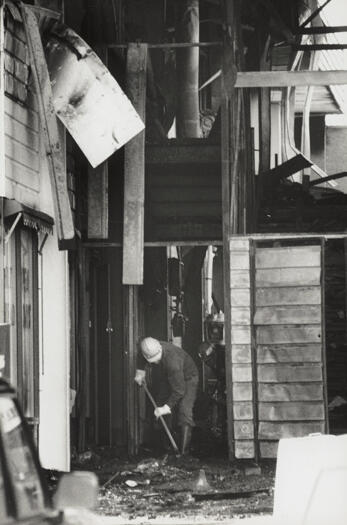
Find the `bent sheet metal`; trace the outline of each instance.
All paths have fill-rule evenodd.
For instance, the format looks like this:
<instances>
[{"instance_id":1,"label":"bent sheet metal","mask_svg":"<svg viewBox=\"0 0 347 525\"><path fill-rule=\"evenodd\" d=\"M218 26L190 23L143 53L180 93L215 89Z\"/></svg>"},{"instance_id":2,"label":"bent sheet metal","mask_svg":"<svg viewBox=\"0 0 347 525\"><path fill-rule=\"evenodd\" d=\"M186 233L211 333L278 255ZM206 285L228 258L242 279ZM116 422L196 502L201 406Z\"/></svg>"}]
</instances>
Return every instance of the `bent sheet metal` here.
<instances>
[{"instance_id":1,"label":"bent sheet metal","mask_svg":"<svg viewBox=\"0 0 347 525\"><path fill-rule=\"evenodd\" d=\"M144 129L144 124L127 97L111 74L92 49L75 32L63 25L57 25L50 34L45 51L52 86L54 107L57 115L66 127L94 168L104 161L113 153Z\"/></svg>"}]
</instances>

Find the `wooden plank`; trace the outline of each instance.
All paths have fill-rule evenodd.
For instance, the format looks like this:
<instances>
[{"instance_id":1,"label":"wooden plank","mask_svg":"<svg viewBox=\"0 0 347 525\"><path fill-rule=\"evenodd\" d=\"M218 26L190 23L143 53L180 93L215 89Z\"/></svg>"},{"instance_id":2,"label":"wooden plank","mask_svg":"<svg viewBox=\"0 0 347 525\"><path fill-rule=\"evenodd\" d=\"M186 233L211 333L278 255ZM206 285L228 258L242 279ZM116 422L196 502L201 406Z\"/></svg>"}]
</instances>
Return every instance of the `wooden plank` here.
<instances>
[{"instance_id":1,"label":"wooden plank","mask_svg":"<svg viewBox=\"0 0 347 525\"><path fill-rule=\"evenodd\" d=\"M231 349L232 353L232 362L235 363L244 363L244 364L253 362L252 361L251 352L251 345L249 344L233 344Z\"/></svg>"},{"instance_id":2,"label":"wooden plank","mask_svg":"<svg viewBox=\"0 0 347 525\"><path fill-rule=\"evenodd\" d=\"M252 380L252 366L247 364L234 364L232 367L232 374L233 382L251 382Z\"/></svg>"},{"instance_id":3,"label":"wooden plank","mask_svg":"<svg viewBox=\"0 0 347 525\"><path fill-rule=\"evenodd\" d=\"M303 421L324 420L324 406L323 401L319 402L293 402L259 403L259 421Z\"/></svg>"},{"instance_id":4,"label":"wooden plank","mask_svg":"<svg viewBox=\"0 0 347 525\"><path fill-rule=\"evenodd\" d=\"M320 267L320 258L321 250L319 245L315 246L311 246L274 248L257 248L256 251L255 262L256 268L272 268L303 267Z\"/></svg>"},{"instance_id":5,"label":"wooden plank","mask_svg":"<svg viewBox=\"0 0 347 525\"><path fill-rule=\"evenodd\" d=\"M39 152L39 146L40 144L38 131L34 131L23 124L19 122L10 116L5 113L5 130L6 134L9 138L13 138L24 146L28 147L37 153Z\"/></svg>"},{"instance_id":6,"label":"wooden plank","mask_svg":"<svg viewBox=\"0 0 347 525\"><path fill-rule=\"evenodd\" d=\"M321 306L299 305L295 306L279 306L257 307L254 319L254 325L299 324L321 324Z\"/></svg>"},{"instance_id":7,"label":"wooden plank","mask_svg":"<svg viewBox=\"0 0 347 525\"><path fill-rule=\"evenodd\" d=\"M273 269L256 269L256 287L277 287L302 286L303 284L309 286L319 285L320 281L321 271L320 267L313 267L309 268L285 268L281 269L277 268Z\"/></svg>"},{"instance_id":8,"label":"wooden plank","mask_svg":"<svg viewBox=\"0 0 347 525\"><path fill-rule=\"evenodd\" d=\"M260 441L259 444L260 454L261 458L268 459L275 458L277 457L278 447L278 441Z\"/></svg>"},{"instance_id":9,"label":"wooden plank","mask_svg":"<svg viewBox=\"0 0 347 525\"><path fill-rule=\"evenodd\" d=\"M320 364L315 363L308 365L257 365L258 382L268 383L270 382L274 383L291 382L313 382L322 381L322 365Z\"/></svg>"},{"instance_id":10,"label":"wooden plank","mask_svg":"<svg viewBox=\"0 0 347 525\"><path fill-rule=\"evenodd\" d=\"M5 140L6 156L9 158L18 162L24 166L38 172L40 168L40 157L36 152L10 137L5 135Z\"/></svg>"},{"instance_id":11,"label":"wooden plank","mask_svg":"<svg viewBox=\"0 0 347 525\"><path fill-rule=\"evenodd\" d=\"M41 38L36 18L28 6L21 4L21 9L30 58L31 70L38 99L40 119L40 125L43 133L47 154L52 192L55 220L55 224L59 241L68 241L74 238L75 232L66 181L65 159L64 159L58 125L53 104L51 84Z\"/></svg>"},{"instance_id":12,"label":"wooden plank","mask_svg":"<svg viewBox=\"0 0 347 525\"><path fill-rule=\"evenodd\" d=\"M347 71L342 70L310 71L258 71L238 72L235 87L240 88L284 87L305 86L336 85L343 85L347 84Z\"/></svg>"},{"instance_id":13,"label":"wooden plank","mask_svg":"<svg viewBox=\"0 0 347 525\"><path fill-rule=\"evenodd\" d=\"M231 343L234 344L250 344L251 342L251 330L249 326L235 326L237 327L232 327L231 332Z\"/></svg>"},{"instance_id":14,"label":"wooden plank","mask_svg":"<svg viewBox=\"0 0 347 525\"><path fill-rule=\"evenodd\" d=\"M231 302L232 307L238 307L249 306L250 304L250 291L248 288L244 289L237 289L235 288L230 290L230 294Z\"/></svg>"},{"instance_id":15,"label":"wooden plank","mask_svg":"<svg viewBox=\"0 0 347 525\"><path fill-rule=\"evenodd\" d=\"M284 384L279 383L275 384L258 383L258 400L263 402L284 401L319 401L323 399L323 387L322 383L312 383L302 384L298 383Z\"/></svg>"},{"instance_id":16,"label":"wooden plank","mask_svg":"<svg viewBox=\"0 0 347 525\"><path fill-rule=\"evenodd\" d=\"M248 270L230 270L230 287L233 288L250 288L250 275Z\"/></svg>"},{"instance_id":17,"label":"wooden plank","mask_svg":"<svg viewBox=\"0 0 347 525\"><path fill-rule=\"evenodd\" d=\"M108 163L106 162L95 168L88 166L88 238L93 239L108 239L109 212L108 169Z\"/></svg>"},{"instance_id":18,"label":"wooden plank","mask_svg":"<svg viewBox=\"0 0 347 525\"><path fill-rule=\"evenodd\" d=\"M246 238L240 237L238 238L234 238L230 239L229 243L229 247L231 252L234 253L234 251L249 251L250 247L250 242L249 238Z\"/></svg>"},{"instance_id":19,"label":"wooden plank","mask_svg":"<svg viewBox=\"0 0 347 525\"><path fill-rule=\"evenodd\" d=\"M321 362L322 358L322 344L298 344L300 345L286 344L280 345L258 345L256 349L257 361L259 364L274 363L297 362Z\"/></svg>"},{"instance_id":20,"label":"wooden plank","mask_svg":"<svg viewBox=\"0 0 347 525\"><path fill-rule=\"evenodd\" d=\"M294 326L289 325L279 325L275 326L256 326L256 338L257 344L268 344L291 343L319 343L321 340L321 325L315 325Z\"/></svg>"},{"instance_id":21,"label":"wooden plank","mask_svg":"<svg viewBox=\"0 0 347 525\"><path fill-rule=\"evenodd\" d=\"M12 119L13 119L20 123L26 127L36 132L39 132L39 117L38 112L28 108L24 107L18 103L5 96L5 102L4 100L5 108L5 114Z\"/></svg>"},{"instance_id":22,"label":"wooden plank","mask_svg":"<svg viewBox=\"0 0 347 525\"><path fill-rule=\"evenodd\" d=\"M233 400L234 402L239 401L251 401L253 398L253 387L252 383L239 383L234 381L232 386Z\"/></svg>"},{"instance_id":23,"label":"wooden plank","mask_svg":"<svg viewBox=\"0 0 347 525\"><path fill-rule=\"evenodd\" d=\"M235 440L235 457L238 459L253 459L255 456L255 445L253 440L247 440L241 441L237 440L236 442Z\"/></svg>"},{"instance_id":24,"label":"wooden plank","mask_svg":"<svg viewBox=\"0 0 347 525\"><path fill-rule=\"evenodd\" d=\"M253 439L254 437L254 425L252 420L248 421L234 421L234 431L235 439Z\"/></svg>"},{"instance_id":25,"label":"wooden plank","mask_svg":"<svg viewBox=\"0 0 347 525\"><path fill-rule=\"evenodd\" d=\"M251 324L250 317L251 317L250 312L250 307L232 307L231 310L231 320L233 325L249 325Z\"/></svg>"},{"instance_id":26,"label":"wooden plank","mask_svg":"<svg viewBox=\"0 0 347 525\"><path fill-rule=\"evenodd\" d=\"M257 288L255 295L255 300L256 306L285 305L321 305L321 290L320 286L307 287L305 286L300 286L298 287L284 287L262 288Z\"/></svg>"},{"instance_id":27,"label":"wooden plank","mask_svg":"<svg viewBox=\"0 0 347 525\"><path fill-rule=\"evenodd\" d=\"M254 414L253 411L253 403L251 402L235 402L233 405L233 409L234 419L237 420L249 420L253 419Z\"/></svg>"},{"instance_id":28,"label":"wooden plank","mask_svg":"<svg viewBox=\"0 0 347 525\"><path fill-rule=\"evenodd\" d=\"M230 255L230 266L232 270L240 269L249 270L250 266L249 253L248 251L232 251Z\"/></svg>"},{"instance_id":29,"label":"wooden plank","mask_svg":"<svg viewBox=\"0 0 347 525\"><path fill-rule=\"evenodd\" d=\"M39 172L34 170L27 166L24 166L15 159L12 159L5 156L5 160L6 178L11 181L19 187L20 187L23 192L30 190L37 194L40 190L40 176Z\"/></svg>"},{"instance_id":30,"label":"wooden plank","mask_svg":"<svg viewBox=\"0 0 347 525\"><path fill-rule=\"evenodd\" d=\"M170 140L165 144L146 144L146 165L168 165L187 164L191 165L198 164L217 166L221 164L220 153L220 148L218 145L212 144L207 139L185 139L184 143L178 141L174 139Z\"/></svg>"},{"instance_id":31,"label":"wooden plank","mask_svg":"<svg viewBox=\"0 0 347 525\"><path fill-rule=\"evenodd\" d=\"M258 435L259 439L271 440L284 438L291 437L301 437L306 436L311 433L324 433L324 421L320 422L260 422L258 429Z\"/></svg>"},{"instance_id":32,"label":"wooden plank","mask_svg":"<svg viewBox=\"0 0 347 525\"><path fill-rule=\"evenodd\" d=\"M125 145L124 176L124 215L123 238L123 272L122 283L130 285L143 285L144 232L144 211L145 185L144 181L145 173L145 132L143 131ZM127 56L127 81L129 98L143 121L145 121L147 63L147 44L129 44Z\"/></svg>"}]
</instances>

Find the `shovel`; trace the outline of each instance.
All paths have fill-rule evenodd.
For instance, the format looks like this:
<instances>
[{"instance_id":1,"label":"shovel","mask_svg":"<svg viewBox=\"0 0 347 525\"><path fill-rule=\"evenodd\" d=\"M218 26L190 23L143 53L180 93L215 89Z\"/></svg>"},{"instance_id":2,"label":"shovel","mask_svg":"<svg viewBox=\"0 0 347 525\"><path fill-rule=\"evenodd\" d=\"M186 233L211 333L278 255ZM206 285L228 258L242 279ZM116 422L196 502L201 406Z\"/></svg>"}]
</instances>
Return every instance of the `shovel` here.
<instances>
[{"instance_id":1,"label":"shovel","mask_svg":"<svg viewBox=\"0 0 347 525\"><path fill-rule=\"evenodd\" d=\"M177 445L163 417L164 416L159 416L159 420L160 419L166 433L175 452L176 456L180 456L180 453ZM154 408L156 409L158 408L156 403L145 382L143 384L144 389Z\"/></svg>"}]
</instances>

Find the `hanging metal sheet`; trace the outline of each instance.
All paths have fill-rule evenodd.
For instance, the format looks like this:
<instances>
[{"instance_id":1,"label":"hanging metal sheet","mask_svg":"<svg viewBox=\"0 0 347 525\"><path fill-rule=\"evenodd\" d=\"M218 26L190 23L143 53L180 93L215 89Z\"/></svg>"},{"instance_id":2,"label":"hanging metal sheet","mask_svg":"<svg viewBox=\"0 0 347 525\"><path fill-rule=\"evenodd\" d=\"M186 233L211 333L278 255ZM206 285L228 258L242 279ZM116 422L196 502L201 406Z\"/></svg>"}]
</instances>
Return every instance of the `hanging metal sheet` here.
<instances>
[{"instance_id":1,"label":"hanging metal sheet","mask_svg":"<svg viewBox=\"0 0 347 525\"><path fill-rule=\"evenodd\" d=\"M129 100L116 81L92 49L72 30L62 25L57 25L50 35L46 48L46 57L51 80L53 95L53 102L56 113L77 143L93 167L97 166L104 161L113 153L144 129L144 124Z\"/></svg>"}]
</instances>

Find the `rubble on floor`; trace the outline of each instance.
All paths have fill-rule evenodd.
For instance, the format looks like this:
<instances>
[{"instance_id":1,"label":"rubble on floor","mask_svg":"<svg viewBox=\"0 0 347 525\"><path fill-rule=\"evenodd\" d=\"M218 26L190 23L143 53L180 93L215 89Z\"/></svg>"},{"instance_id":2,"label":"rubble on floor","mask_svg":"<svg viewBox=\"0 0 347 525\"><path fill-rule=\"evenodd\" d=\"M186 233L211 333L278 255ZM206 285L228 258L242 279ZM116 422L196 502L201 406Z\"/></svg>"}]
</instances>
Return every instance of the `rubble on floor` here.
<instances>
[{"instance_id":1,"label":"rubble on floor","mask_svg":"<svg viewBox=\"0 0 347 525\"><path fill-rule=\"evenodd\" d=\"M183 518L201 515L219 520L248 515L272 513L275 466L274 462L262 463L260 468L251 463L241 461L230 464L226 458L206 458L200 459L189 456L179 458L169 455L158 457L151 457L130 461L112 454L112 449L106 452L101 450L82 456L73 467L94 470L97 474L100 482L99 513L110 516L121 516L129 520L137 518L154 519L158 517Z\"/></svg>"}]
</instances>

